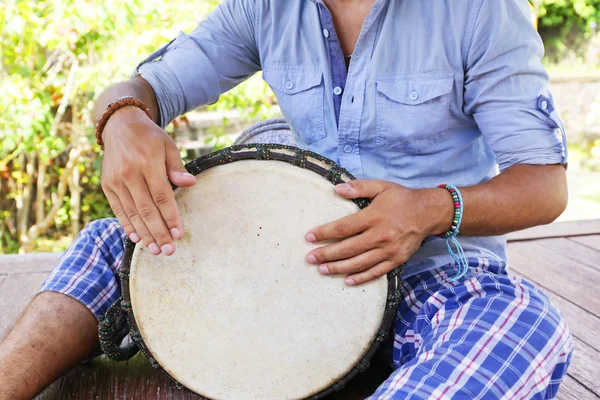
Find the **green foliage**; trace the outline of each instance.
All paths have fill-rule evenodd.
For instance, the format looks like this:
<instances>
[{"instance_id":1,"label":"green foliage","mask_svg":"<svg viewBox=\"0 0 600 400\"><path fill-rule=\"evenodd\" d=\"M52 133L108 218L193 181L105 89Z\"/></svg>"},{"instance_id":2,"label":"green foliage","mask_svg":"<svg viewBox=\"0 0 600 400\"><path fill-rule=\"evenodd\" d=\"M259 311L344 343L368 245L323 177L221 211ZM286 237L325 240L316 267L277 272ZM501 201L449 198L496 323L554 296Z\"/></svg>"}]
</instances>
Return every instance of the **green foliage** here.
<instances>
[{"instance_id":1,"label":"green foliage","mask_svg":"<svg viewBox=\"0 0 600 400\"><path fill-rule=\"evenodd\" d=\"M539 23L539 30L544 40L549 58L554 62L557 62L569 52L579 54L583 46L600 24L600 0L542 0L539 5L538 11Z\"/></svg>"},{"instance_id":2,"label":"green foliage","mask_svg":"<svg viewBox=\"0 0 600 400\"><path fill-rule=\"evenodd\" d=\"M127 79L137 64L153 51L177 35L179 31L191 31L200 19L218 4L218 0L181 0L173 3L162 0L115 0L93 1L69 0L7 0L0 4L0 224L0 252L32 251L40 241L74 236L82 225L93 219L106 217L112 214L101 190L99 149L94 144L94 131L91 115L94 99L110 84ZM224 96L214 109L241 109L246 117L268 115L270 98L263 83L251 82L251 92L248 85L242 85Z\"/></svg>"}]
</instances>

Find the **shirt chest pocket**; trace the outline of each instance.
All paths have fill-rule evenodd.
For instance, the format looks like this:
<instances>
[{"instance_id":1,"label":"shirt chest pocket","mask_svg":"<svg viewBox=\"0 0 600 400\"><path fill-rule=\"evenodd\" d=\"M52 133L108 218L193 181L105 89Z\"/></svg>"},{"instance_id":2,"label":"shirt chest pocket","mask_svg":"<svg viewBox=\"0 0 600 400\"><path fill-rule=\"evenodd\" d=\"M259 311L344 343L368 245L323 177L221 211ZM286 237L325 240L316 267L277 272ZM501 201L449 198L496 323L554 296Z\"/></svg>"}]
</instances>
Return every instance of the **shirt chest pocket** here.
<instances>
[{"instance_id":1,"label":"shirt chest pocket","mask_svg":"<svg viewBox=\"0 0 600 400\"><path fill-rule=\"evenodd\" d=\"M302 67L287 68L277 67L266 67L263 72L263 79L269 84L276 96L281 110L292 130L298 135L300 140L308 144L324 138L326 134L324 123L324 101L323 76L321 71L308 70Z\"/></svg>"},{"instance_id":2,"label":"shirt chest pocket","mask_svg":"<svg viewBox=\"0 0 600 400\"><path fill-rule=\"evenodd\" d=\"M377 117L376 138L375 142L377 146L396 152L412 154L425 154L436 150L431 147L447 133L451 96L453 85L453 73L425 73L402 75L384 76L376 79L376 109Z\"/></svg>"}]
</instances>

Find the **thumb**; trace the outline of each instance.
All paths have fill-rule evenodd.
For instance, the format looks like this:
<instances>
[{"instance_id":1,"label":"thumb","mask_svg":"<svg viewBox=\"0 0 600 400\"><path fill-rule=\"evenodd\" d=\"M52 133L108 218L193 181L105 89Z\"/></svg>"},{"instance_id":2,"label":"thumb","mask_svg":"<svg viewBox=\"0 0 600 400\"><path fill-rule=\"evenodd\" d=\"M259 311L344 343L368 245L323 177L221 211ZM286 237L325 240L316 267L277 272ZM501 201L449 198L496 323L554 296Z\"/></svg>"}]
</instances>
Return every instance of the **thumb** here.
<instances>
[{"instance_id":1,"label":"thumb","mask_svg":"<svg viewBox=\"0 0 600 400\"><path fill-rule=\"evenodd\" d=\"M371 199L375 197L386 189L388 185L387 182L379 180L354 180L343 184L339 184L335 186L336 193L348 199L363 198L367 198Z\"/></svg>"},{"instance_id":2,"label":"thumb","mask_svg":"<svg viewBox=\"0 0 600 400\"><path fill-rule=\"evenodd\" d=\"M166 148L166 169L169 180L175 185L179 187L184 187L193 185L196 181L195 176L189 173L185 168L178 149L174 143L167 143Z\"/></svg>"}]
</instances>

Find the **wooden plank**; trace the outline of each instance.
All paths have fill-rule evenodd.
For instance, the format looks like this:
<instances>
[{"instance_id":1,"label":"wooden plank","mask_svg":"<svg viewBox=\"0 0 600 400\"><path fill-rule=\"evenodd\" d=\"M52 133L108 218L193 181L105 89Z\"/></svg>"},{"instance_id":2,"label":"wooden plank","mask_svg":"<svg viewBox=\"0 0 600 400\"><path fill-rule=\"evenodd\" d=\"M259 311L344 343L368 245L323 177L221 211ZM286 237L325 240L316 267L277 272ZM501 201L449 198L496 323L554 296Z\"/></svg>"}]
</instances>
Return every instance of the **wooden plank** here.
<instances>
[{"instance_id":1,"label":"wooden plank","mask_svg":"<svg viewBox=\"0 0 600 400\"><path fill-rule=\"evenodd\" d=\"M151 367L148 361L141 353L128 361L120 363L111 361L101 356L88 364L76 367L65 376L60 393L60 398L92 399L93 398L123 400L135 398L146 399L200 400L204 398L185 389L177 389L169 378L163 373ZM323 400L360 400L364 399L374 392L379 385L390 375L391 369L379 362L374 362L372 367L364 373L358 376L345 387L343 391L328 396Z\"/></svg>"},{"instance_id":2,"label":"wooden plank","mask_svg":"<svg viewBox=\"0 0 600 400\"><path fill-rule=\"evenodd\" d=\"M186 390L180 390L175 387L164 374L152 368L144 355L139 354L127 362L114 362L102 357L96 359L88 364L79 366L65 375L59 398L88 399L104 399L127 400L135 398L146 399L165 399L198 400L202 398Z\"/></svg>"},{"instance_id":3,"label":"wooden plank","mask_svg":"<svg viewBox=\"0 0 600 400\"><path fill-rule=\"evenodd\" d=\"M33 297L48 274L46 273L29 273L27 274L18 274L8 275L2 284L2 289L0 292L0 310L3 310L0 314L0 341L2 340L26 306Z\"/></svg>"},{"instance_id":4,"label":"wooden plank","mask_svg":"<svg viewBox=\"0 0 600 400\"><path fill-rule=\"evenodd\" d=\"M553 251L561 254L574 262L583 264L595 269L600 270L600 250L596 250L589 247L566 238L552 238L548 239L538 240L535 242ZM600 240L600 236L597 236L599 242Z\"/></svg>"},{"instance_id":5,"label":"wooden plank","mask_svg":"<svg viewBox=\"0 0 600 400\"><path fill-rule=\"evenodd\" d=\"M596 400L600 398L572 377L568 375L564 377L557 395L557 400Z\"/></svg>"},{"instance_id":6,"label":"wooden plank","mask_svg":"<svg viewBox=\"0 0 600 400\"><path fill-rule=\"evenodd\" d=\"M597 282L600 282L600 271L590 267L575 262L561 254L539 244L535 242L516 242L510 244L507 250L511 269L540 284L545 287L550 288L559 295L586 309L595 315L600 317L600 299Z\"/></svg>"},{"instance_id":7,"label":"wooden plank","mask_svg":"<svg viewBox=\"0 0 600 400\"><path fill-rule=\"evenodd\" d=\"M569 221L552 223L547 225L538 226L519 231L513 232L507 235L508 241L517 241L557 237L565 237L585 235L600 235L600 219L595 219L593 220Z\"/></svg>"},{"instance_id":8,"label":"wooden plank","mask_svg":"<svg viewBox=\"0 0 600 400\"><path fill-rule=\"evenodd\" d=\"M35 397L34 400L61 400L60 392L62 386L63 378L61 377L42 392Z\"/></svg>"},{"instance_id":9,"label":"wooden plank","mask_svg":"<svg viewBox=\"0 0 600 400\"><path fill-rule=\"evenodd\" d=\"M569 368L568 373L597 396L600 396L600 381L598 371L600 371L600 352L580 341L576 339L574 341L574 351L571 364Z\"/></svg>"},{"instance_id":10,"label":"wooden plank","mask_svg":"<svg viewBox=\"0 0 600 400\"><path fill-rule=\"evenodd\" d=\"M595 250L600 251L600 235L591 235L589 236L570 237L569 240L574 241Z\"/></svg>"},{"instance_id":11,"label":"wooden plank","mask_svg":"<svg viewBox=\"0 0 600 400\"><path fill-rule=\"evenodd\" d=\"M62 253L33 253L21 255L16 254L6 255L0 255L0 274L29 273L49 272L57 263Z\"/></svg>"}]
</instances>

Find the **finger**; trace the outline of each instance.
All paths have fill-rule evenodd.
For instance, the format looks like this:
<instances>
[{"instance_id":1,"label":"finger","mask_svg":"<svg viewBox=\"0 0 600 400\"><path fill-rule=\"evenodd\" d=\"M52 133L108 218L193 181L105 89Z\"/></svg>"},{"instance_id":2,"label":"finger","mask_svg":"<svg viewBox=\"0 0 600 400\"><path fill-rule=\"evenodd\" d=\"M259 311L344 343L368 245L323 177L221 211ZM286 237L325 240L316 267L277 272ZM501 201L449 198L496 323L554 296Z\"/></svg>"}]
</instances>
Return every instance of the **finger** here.
<instances>
[{"instance_id":1,"label":"finger","mask_svg":"<svg viewBox=\"0 0 600 400\"><path fill-rule=\"evenodd\" d=\"M175 249L173 239L164 221L160 212L155 203L144 178L132 180L129 187L137 212L149 230L151 236L159 247L161 252L166 255L172 255Z\"/></svg>"},{"instance_id":2,"label":"finger","mask_svg":"<svg viewBox=\"0 0 600 400\"><path fill-rule=\"evenodd\" d=\"M174 193L168 180L165 176L158 171L154 172L152 171L146 178L147 185L152 197L153 202L158 209L165 224L173 239L179 239L183 236L184 227L175 198Z\"/></svg>"},{"instance_id":3,"label":"finger","mask_svg":"<svg viewBox=\"0 0 600 400\"><path fill-rule=\"evenodd\" d=\"M375 280L383 276L398 266L390 261L384 261L366 270L359 273L349 275L345 280L346 285L351 286L363 284L370 281Z\"/></svg>"},{"instance_id":4,"label":"finger","mask_svg":"<svg viewBox=\"0 0 600 400\"><path fill-rule=\"evenodd\" d=\"M161 253L160 249L143 220L139 214L132 196L130 192L127 188L124 187L118 191L118 195L126 215L134 227L136 233L140 236L141 240L148 249L152 255L157 255Z\"/></svg>"},{"instance_id":5,"label":"finger","mask_svg":"<svg viewBox=\"0 0 600 400\"><path fill-rule=\"evenodd\" d=\"M309 264L316 264L347 259L354 257L377 247L377 244L371 240L370 241L366 231L362 234L348 238L339 242L334 243L312 250L307 254L306 259Z\"/></svg>"},{"instance_id":6,"label":"finger","mask_svg":"<svg viewBox=\"0 0 600 400\"><path fill-rule=\"evenodd\" d=\"M342 239L362 232L369 228L371 224L371 212L365 209L324 225L311 229L305 236L305 240L309 242L318 242L330 239Z\"/></svg>"},{"instance_id":7,"label":"finger","mask_svg":"<svg viewBox=\"0 0 600 400\"><path fill-rule=\"evenodd\" d=\"M349 259L333 262L329 262L319 265L318 269L321 274L325 275L354 274L364 271L380 263L385 260L385 253L378 249L373 249Z\"/></svg>"},{"instance_id":8,"label":"finger","mask_svg":"<svg viewBox=\"0 0 600 400\"><path fill-rule=\"evenodd\" d=\"M175 185L181 187L185 187L193 185L196 181L196 177L188 172L184 166L181 156L177 147L172 141L168 141L165 148L166 156L166 169L169 180Z\"/></svg>"},{"instance_id":9,"label":"finger","mask_svg":"<svg viewBox=\"0 0 600 400\"><path fill-rule=\"evenodd\" d=\"M390 186L389 182L387 182L380 180L355 180L342 184L335 185L335 192L348 199L363 198L367 198L372 199L382 192Z\"/></svg>"},{"instance_id":10,"label":"finger","mask_svg":"<svg viewBox=\"0 0 600 400\"><path fill-rule=\"evenodd\" d=\"M115 216L118 220L121 226L126 234L132 242L137 243L142 239L137 233L135 228L128 217L122 204L117 195L113 192L109 190L105 190L104 192L107 199Z\"/></svg>"}]
</instances>

